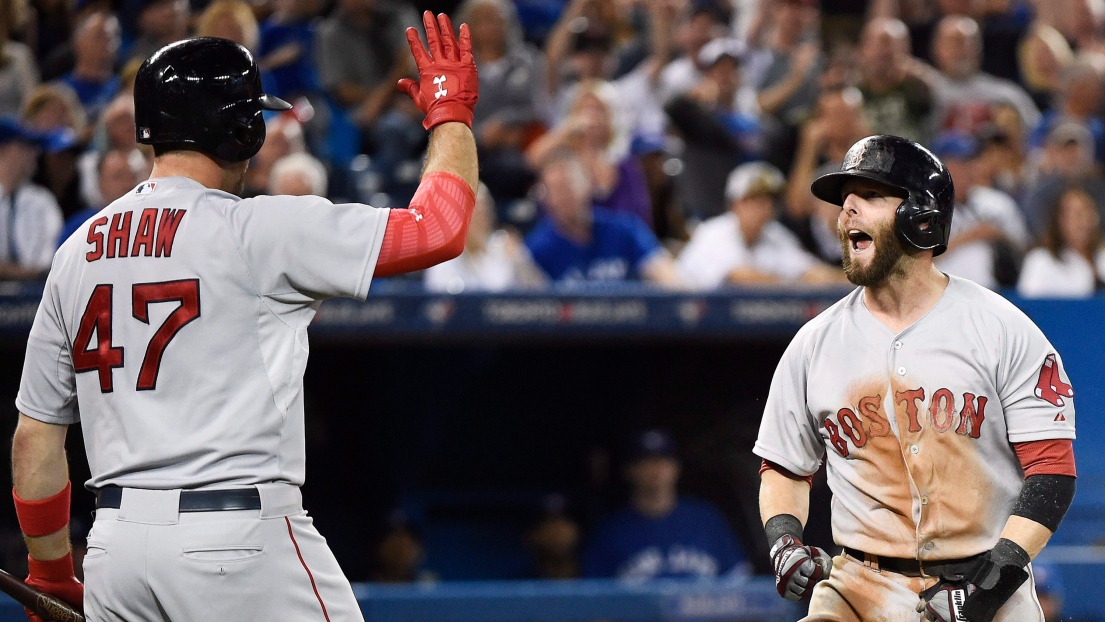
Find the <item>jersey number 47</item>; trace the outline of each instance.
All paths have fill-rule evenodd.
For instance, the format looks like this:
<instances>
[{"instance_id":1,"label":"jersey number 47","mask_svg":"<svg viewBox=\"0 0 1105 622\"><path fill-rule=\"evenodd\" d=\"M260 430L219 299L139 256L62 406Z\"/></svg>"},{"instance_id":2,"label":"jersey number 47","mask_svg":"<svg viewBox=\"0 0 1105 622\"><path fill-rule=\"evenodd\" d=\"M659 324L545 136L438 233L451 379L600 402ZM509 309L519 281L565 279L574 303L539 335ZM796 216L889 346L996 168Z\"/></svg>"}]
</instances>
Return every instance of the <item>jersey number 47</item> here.
<instances>
[{"instance_id":1,"label":"jersey number 47","mask_svg":"<svg viewBox=\"0 0 1105 622\"><path fill-rule=\"evenodd\" d=\"M169 314L148 343L136 384L136 390L154 390L163 354L169 343L182 328L200 316L200 290L198 278L174 281L134 284L131 293L133 318L149 325L149 306L155 303L178 302L179 306ZM100 284L95 287L80 321L72 352L74 370L78 373L98 371L100 388L103 393L113 392L112 369L124 366L124 346L112 346L113 284ZM96 343L92 345L92 336L95 331Z\"/></svg>"}]
</instances>

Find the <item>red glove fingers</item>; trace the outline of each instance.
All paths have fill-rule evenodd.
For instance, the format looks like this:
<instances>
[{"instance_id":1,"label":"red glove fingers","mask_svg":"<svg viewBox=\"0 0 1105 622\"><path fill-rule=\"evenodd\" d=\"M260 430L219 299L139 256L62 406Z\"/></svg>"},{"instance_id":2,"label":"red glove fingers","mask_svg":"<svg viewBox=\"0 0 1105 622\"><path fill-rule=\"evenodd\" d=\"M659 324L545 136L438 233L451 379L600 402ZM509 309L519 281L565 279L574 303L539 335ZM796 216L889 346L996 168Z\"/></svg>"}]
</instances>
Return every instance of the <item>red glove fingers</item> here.
<instances>
[{"instance_id":1,"label":"red glove fingers","mask_svg":"<svg viewBox=\"0 0 1105 622\"><path fill-rule=\"evenodd\" d=\"M409 95L416 105L426 116L423 125L427 130L446 122L461 122L471 127L474 109L478 99L478 77L471 47L470 33L466 24L461 24L459 43L453 32L452 24L448 16L441 14L435 19L428 10L423 16L428 51L423 45L415 28L407 28L406 36L419 73L419 81L407 78L398 81L398 88Z\"/></svg>"}]
</instances>

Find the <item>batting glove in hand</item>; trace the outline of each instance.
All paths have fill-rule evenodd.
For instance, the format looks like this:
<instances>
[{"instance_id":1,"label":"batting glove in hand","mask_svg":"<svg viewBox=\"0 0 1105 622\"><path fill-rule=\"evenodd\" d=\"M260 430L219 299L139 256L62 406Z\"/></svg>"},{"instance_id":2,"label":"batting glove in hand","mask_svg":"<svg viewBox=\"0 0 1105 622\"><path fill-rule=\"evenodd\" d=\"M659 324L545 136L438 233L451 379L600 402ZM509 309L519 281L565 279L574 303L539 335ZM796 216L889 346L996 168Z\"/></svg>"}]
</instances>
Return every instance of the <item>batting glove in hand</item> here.
<instances>
[{"instance_id":1,"label":"batting glove in hand","mask_svg":"<svg viewBox=\"0 0 1105 622\"><path fill-rule=\"evenodd\" d=\"M429 49L424 48L415 28L407 28L406 36L419 73L419 82L409 78L399 79L398 88L409 95L419 109L426 115L423 124L427 130L446 122L459 122L471 127L473 120L473 112L478 99L478 75L472 52L469 30L467 24L461 24L459 42L454 35L450 19L444 14L439 14L436 21L431 12L427 11L422 15Z\"/></svg>"},{"instance_id":2,"label":"batting glove in hand","mask_svg":"<svg viewBox=\"0 0 1105 622\"><path fill-rule=\"evenodd\" d=\"M959 573L941 576L941 580L931 587L921 592L916 611L924 613L925 619L934 622L992 622L998 611L1028 578L1027 566L1031 557L1018 544L1006 539L1001 539L994 549L978 557Z\"/></svg>"},{"instance_id":3,"label":"batting glove in hand","mask_svg":"<svg viewBox=\"0 0 1105 622\"><path fill-rule=\"evenodd\" d=\"M26 584L65 601L78 610L83 608L84 586L75 577L72 552L59 559L48 561L38 561L28 556L29 575L25 580ZM29 610L25 609L26 614L31 622L42 622L40 618Z\"/></svg>"},{"instance_id":4,"label":"batting glove in hand","mask_svg":"<svg viewBox=\"0 0 1105 622\"><path fill-rule=\"evenodd\" d=\"M784 535L777 540L770 550L775 576L777 592L786 599L792 601L797 601L807 596L818 581L829 577L832 566L832 558L822 549L818 547L804 546L801 541L790 535Z\"/></svg>"}]
</instances>

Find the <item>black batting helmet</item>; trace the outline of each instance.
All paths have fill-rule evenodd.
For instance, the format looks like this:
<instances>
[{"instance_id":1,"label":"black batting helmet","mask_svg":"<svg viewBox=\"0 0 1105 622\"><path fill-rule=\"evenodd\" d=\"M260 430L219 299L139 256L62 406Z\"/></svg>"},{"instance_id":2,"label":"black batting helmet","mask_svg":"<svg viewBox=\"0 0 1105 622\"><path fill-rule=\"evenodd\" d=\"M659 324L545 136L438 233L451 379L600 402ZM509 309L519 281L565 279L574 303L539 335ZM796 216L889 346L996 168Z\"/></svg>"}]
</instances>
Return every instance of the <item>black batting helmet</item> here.
<instances>
[{"instance_id":1,"label":"black batting helmet","mask_svg":"<svg viewBox=\"0 0 1105 622\"><path fill-rule=\"evenodd\" d=\"M202 37L183 40L163 47L146 60L138 71L134 87L136 134L137 142L166 148L193 150L230 162L243 162L256 154L265 140L266 132L262 110L290 110L291 105L280 99L263 93L259 71L250 52L240 45L229 40L211 37Z\"/></svg>"},{"instance_id":2,"label":"black batting helmet","mask_svg":"<svg viewBox=\"0 0 1105 622\"><path fill-rule=\"evenodd\" d=\"M842 187L847 180L855 178L871 179L903 191L907 196L897 209L895 221L898 237L907 245L922 250L934 250L934 256L945 252L951 233L951 225L955 198L952 178L944 164L928 150L913 141L890 135L876 135L859 140L849 149L839 171L822 175L811 184L812 193L821 200L837 205L843 205Z\"/></svg>"}]
</instances>

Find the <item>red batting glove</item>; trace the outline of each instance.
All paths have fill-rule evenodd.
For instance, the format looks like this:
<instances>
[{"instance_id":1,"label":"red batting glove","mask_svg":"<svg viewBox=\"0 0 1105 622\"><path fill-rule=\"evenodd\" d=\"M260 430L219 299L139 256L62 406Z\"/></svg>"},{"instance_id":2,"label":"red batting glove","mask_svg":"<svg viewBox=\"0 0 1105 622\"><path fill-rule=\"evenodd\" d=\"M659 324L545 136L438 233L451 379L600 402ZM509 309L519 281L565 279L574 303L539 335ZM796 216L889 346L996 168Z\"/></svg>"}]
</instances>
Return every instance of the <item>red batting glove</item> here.
<instances>
[{"instance_id":1,"label":"red batting glove","mask_svg":"<svg viewBox=\"0 0 1105 622\"><path fill-rule=\"evenodd\" d=\"M419 73L419 81L407 78L399 80L398 88L409 95L419 109L426 115L422 126L428 130L446 122L459 122L471 127L473 122L473 112L478 99L478 75L472 52L469 30L467 24L461 24L459 42L454 36L451 21L445 14L439 14L436 21L430 11L425 11L423 17L429 51L424 48L415 28L407 28L406 36Z\"/></svg>"},{"instance_id":2,"label":"red batting glove","mask_svg":"<svg viewBox=\"0 0 1105 622\"><path fill-rule=\"evenodd\" d=\"M64 557L49 561L38 561L28 556L29 576L25 579L25 583L44 592L62 599L78 610L83 609L84 587L75 577L73 556L71 552ZM42 622L40 618L29 610L25 609L26 614L31 622Z\"/></svg>"}]
</instances>

